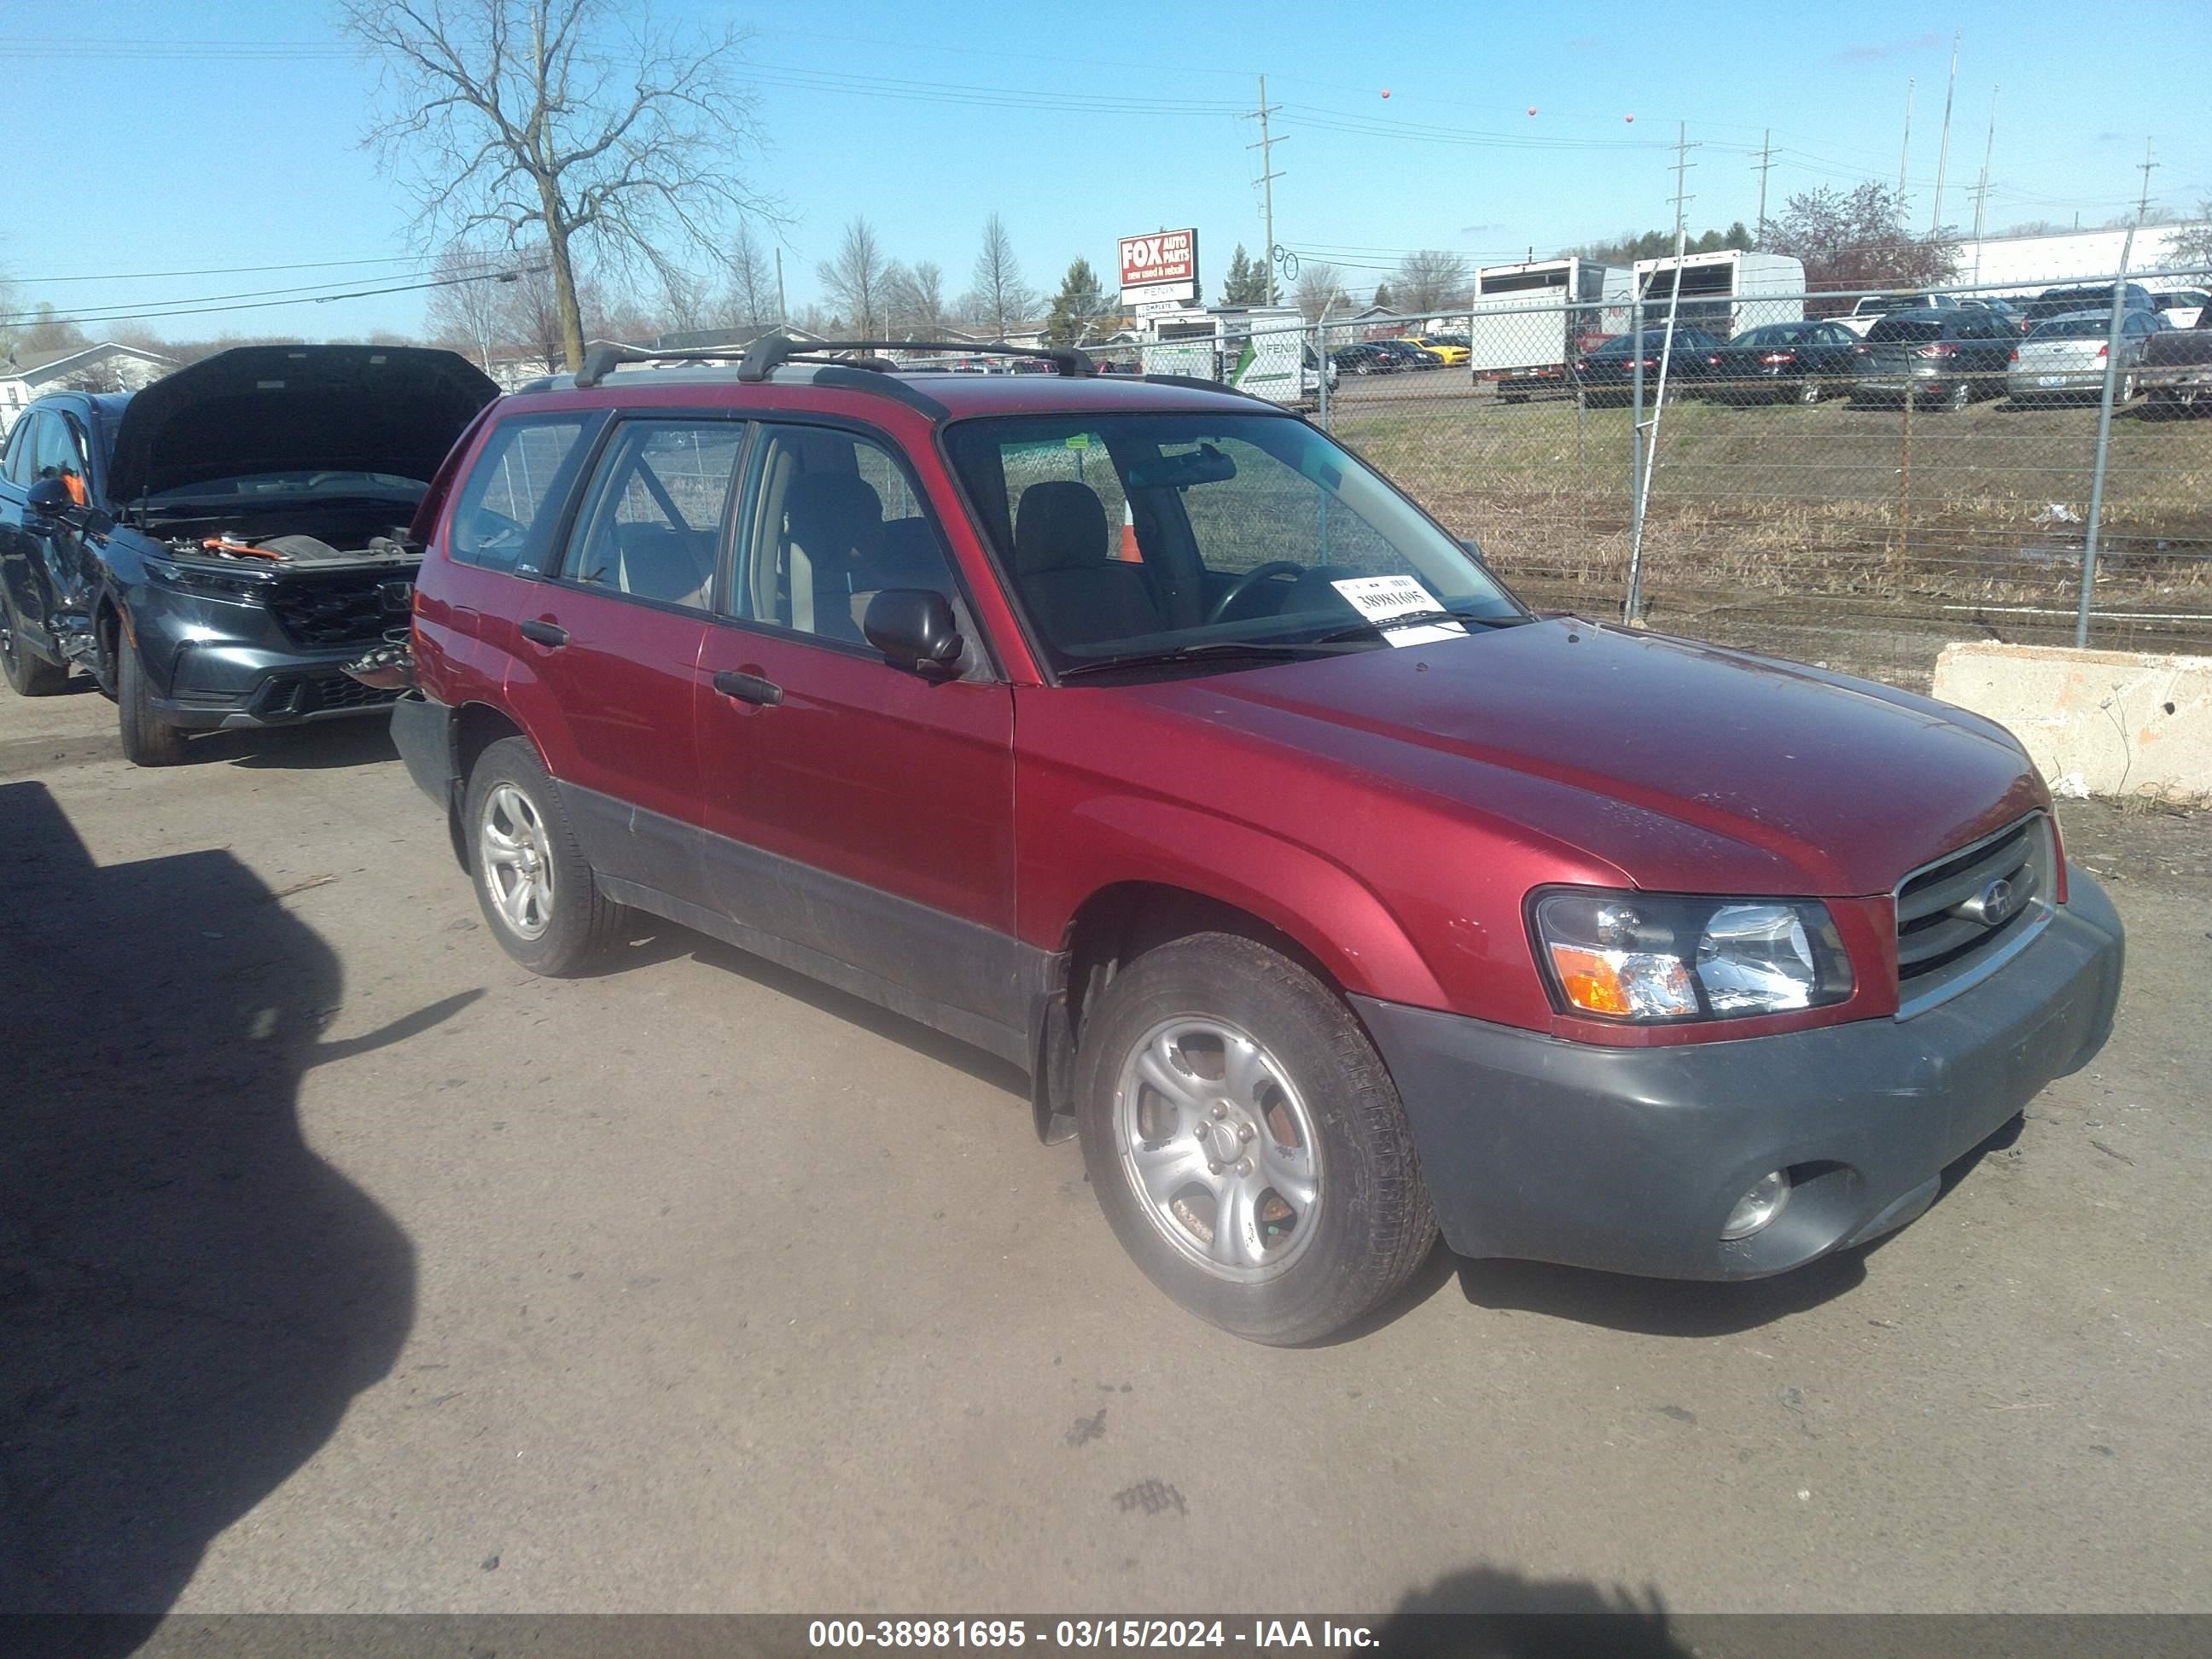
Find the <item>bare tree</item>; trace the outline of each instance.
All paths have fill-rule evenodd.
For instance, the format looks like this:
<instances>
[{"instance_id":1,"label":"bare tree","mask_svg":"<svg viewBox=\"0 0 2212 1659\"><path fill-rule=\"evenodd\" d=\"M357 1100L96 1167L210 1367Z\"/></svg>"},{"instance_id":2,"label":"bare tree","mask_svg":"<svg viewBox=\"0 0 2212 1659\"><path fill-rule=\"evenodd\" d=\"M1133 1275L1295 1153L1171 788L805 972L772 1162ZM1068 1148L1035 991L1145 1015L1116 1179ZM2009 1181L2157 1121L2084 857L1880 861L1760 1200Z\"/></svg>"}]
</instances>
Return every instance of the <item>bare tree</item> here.
<instances>
[{"instance_id":1,"label":"bare tree","mask_svg":"<svg viewBox=\"0 0 2212 1659\"><path fill-rule=\"evenodd\" d=\"M937 264L924 260L911 266L893 264L887 280L887 311L893 334L909 338L933 338L944 332L949 319L943 295L943 272Z\"/></svg>"},{"instance_id":2,"label":"bare tree","mask_svg":"<svg viewBox=\"0 0 2212 1659\"><path fill-rule=\"evenodd\" d=\"M832 303L863 338L879 338L886 324L891 264L884 255L873 229L864 217L855 217L847 227L834 258L820 263L817 273Z\"/></svg>"},{"instance_id":3,"label":"bare tree","mask_svg":"<svg viewBox=\"0 0 2212 1659\"><path fill-rule=\"evenodd\" d=\"M1464 303L1468 298L1472 276L1467 259L1459 253L1425 248L1403 256L1389 283L1401 313L1409 315Z\"/></svg>"},{"instance_id":4,"label":"bare tree","mask_svg":"<svg viewBox=\"0 0 2212 1659\"><path fill-rule=\"evenodd\" d=\"M2200 204L2197 216L2198 222L2169 234L2164 263L2186 267L2194 274L2212 274L2212 198Z\"/></svg>"},{"instance_id":5,"label":"bare tree","mask_svg":"<svg viewBox=\"0 0 2212 1659\"><path fill-rule=\"evenodd\" d=\"M764 253L749 222L740 219L726 254L725 262L729 276L729 285L721 303L721 310L732 325L759 328L781 320L775 282L769 257Z\"/></svg>"},{"instance_id":6,"label":"bare tree","mask_svg":"<svg viewBox=\"0 0 2212 1659\"><path fill-rule=\"evenodd\" d=\"M1959 240L1949 226L1933 235L1920 236L1907 230L1904 222L1905 202L1893 187L1870 179L1846 192L1826 185L1792 196L1769 226L1768 245L1774 252L1797 258L1804 264L1808 287L1849 292L1890 288L1923 288L1947 282L1958 271Z\"/></svg>"},{"instance_id":7,"label":"bare tree","mask_svg":"<svg viewBox=\"0 0 2212 1659\"><path fill-rule=\"evenodd\" d=\"M1316 262L1302 264L1294 300L1307 321L1319 321L1328 313L1340 308L1350 309L1349 297L1343 286L1341 271L1332 264Z\"/></svg>"},{"instance_id":8,"label":"bare tree","mask_svg":"<svg viewBox=\"0 0 2212 1659\"><path fill-rule=\"evenodd\" d=\"M432 278L441 285L432 289L425 308L424 331L430 340L472 354L489 374L493 348L502 343L505 321L513 306L501 279L511 280L516 259L479 243L457 240L441 251L432 267Z\"/></svg>"},{"instance_id":9,"label":"bare tree","mask_svg":"<svg viewBox=\"0 0 2212 1659\"><path fill-rule=\"evenodd\" d=\"M746 38L732 27L703 38L634 18L612 0L343 0L341 27L381 58L386 113L371 135L389 163L403 166L425 227L441 226L465 234L487 225L501 228L510 246L537 239L546 246L562 350L571 368L580 367L584 333L577 270L584 256L621 269L641 264L665 278L686 247L714 252L732 215L772 210L738 172L738 158L762 143L754 99L731 79Z\"/></svg>"},{"instance_id":10,"label":"bare tree","mask_svg":"<svg viewBox=\"0 0 2212 1659\"><path fill-rule=\"evenodd\" d=\"M656 310L654 333L682 333L712 328L718 325L716 300L708 282L684 271L670 270L660 273L661 298Z\"/></svg>"},{"instance_id":11,"label":"bare tree","mask_svg":"<svg viewBox=\"0 0 2212 1659\"><path fill-rule=\"evenodd\" d=\"M1042 303L1041 296L1026 284L1009 234L1000 215L991 214L983 229L981 246L971 272L972 287L962 301L962 312L983 325L994 339L1001 339L1033 317Z\"/></svg>"}]
</instances>

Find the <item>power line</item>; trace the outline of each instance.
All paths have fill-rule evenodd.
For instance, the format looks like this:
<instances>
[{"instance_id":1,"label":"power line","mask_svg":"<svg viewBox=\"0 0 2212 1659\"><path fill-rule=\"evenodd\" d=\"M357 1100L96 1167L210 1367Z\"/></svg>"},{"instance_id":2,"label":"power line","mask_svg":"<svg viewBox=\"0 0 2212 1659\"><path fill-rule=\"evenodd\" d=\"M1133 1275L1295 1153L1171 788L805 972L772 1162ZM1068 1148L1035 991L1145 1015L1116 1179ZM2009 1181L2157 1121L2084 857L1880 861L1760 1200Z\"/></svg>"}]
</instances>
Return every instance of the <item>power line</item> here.
<instances>
[{"instance_id":1,"label":"power line","mask_svg":"<svg viewBox=\"0 0 2212 1659\"><path fill-rule=\"evenodd\" d=\"M237 303L196 305L173 309L144 308L112 315L57 316L13 319L58 325L98 325L121 321L160 320L309 304L321 304L428 290L482 282L508 283L546 269L541 264L501 271L494 271L347 292L288 298L250 300Z\"/></svg>"},{"instance_id":2,"label":"power line","mask_svg":"<svg viewBox=\"0 0 2212 1659\"><path fill-rule=\"evenodd\" d=\"M11 278L18 286L46 287L90 282L118 282L212 275L226 276L308 270L335 269L365 265L414 264L412 254L370 258L316 261L234 267L198 268L157 271Z\"/></svg>"}]
</instances>

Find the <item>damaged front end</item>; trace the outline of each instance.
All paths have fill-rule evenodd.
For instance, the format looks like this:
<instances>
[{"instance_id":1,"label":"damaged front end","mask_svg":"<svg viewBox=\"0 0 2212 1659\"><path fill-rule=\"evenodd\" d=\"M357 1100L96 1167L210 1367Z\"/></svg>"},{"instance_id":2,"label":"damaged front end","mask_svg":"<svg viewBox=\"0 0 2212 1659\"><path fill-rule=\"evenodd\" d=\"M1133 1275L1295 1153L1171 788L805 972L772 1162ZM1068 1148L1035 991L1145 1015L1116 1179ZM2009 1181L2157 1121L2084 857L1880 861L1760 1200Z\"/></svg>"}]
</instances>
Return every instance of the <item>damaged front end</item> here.
<instances>
[{"instance_id":1,"label":"damaged front end","mask_svg":"<svg viewBox=\"0 0 2212 1659\"><path fill-rule=\"evenodd\" d=\"M343 667L345 674L366 687L397 696L416 689L411 629L391 630L383 643Z\"/></svg>"}]
</instances>

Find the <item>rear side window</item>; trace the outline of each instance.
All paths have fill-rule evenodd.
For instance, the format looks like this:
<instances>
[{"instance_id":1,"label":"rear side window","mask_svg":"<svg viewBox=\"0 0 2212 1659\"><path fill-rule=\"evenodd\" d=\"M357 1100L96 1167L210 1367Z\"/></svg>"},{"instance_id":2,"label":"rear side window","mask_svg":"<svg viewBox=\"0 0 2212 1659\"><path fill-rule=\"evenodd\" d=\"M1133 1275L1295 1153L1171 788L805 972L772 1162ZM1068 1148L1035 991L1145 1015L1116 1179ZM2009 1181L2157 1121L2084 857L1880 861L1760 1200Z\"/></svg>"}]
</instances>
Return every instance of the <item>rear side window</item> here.
<instances>
[{"instance_id":1,"label":"rear side window","mask_svg":"<svg viewBox=\"0 0 2212 1659\"><path fill-rule=\"evenodd\" d=\"M748 429L742 422L632 420L619 427L607 448L561 574L565 580L657 603L703 610L712 592L725 522Z\"/></svg>"},{"instance_id":2,"label":"rear side window","mask_svg":"<svg viewBox=\"0 0 2212 1659\"><path fill-rule=\"evenodd\" d=\"M571 487L586 417L579 414L514 419L501 422L490 435L471 471L455 507L449 554L455 562L508 573L522 567L542 570L553 522Z\"/></svg>"}]
</instances>

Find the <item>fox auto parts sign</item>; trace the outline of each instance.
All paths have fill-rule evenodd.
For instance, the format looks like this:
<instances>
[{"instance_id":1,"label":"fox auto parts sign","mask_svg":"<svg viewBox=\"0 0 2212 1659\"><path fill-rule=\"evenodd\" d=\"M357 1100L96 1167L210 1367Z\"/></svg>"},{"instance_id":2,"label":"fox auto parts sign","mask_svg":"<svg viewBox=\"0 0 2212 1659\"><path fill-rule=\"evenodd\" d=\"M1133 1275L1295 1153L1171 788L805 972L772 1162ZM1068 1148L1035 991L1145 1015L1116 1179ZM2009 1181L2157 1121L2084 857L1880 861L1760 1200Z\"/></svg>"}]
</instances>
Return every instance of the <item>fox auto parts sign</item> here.
<instances>
[{"instance_id":1,"label":"fox auto parts sign","mask_svg":"<svg viewBox=\"0 0 2212 1659\"><path fill-rule=\"evenodd\" d=\"M1130 301L1187 301L1195 297L1198 276L1196 237L1194 228L1119 239L1120 285L1125 298Z\"/></svg>"}]
</instances>

